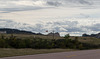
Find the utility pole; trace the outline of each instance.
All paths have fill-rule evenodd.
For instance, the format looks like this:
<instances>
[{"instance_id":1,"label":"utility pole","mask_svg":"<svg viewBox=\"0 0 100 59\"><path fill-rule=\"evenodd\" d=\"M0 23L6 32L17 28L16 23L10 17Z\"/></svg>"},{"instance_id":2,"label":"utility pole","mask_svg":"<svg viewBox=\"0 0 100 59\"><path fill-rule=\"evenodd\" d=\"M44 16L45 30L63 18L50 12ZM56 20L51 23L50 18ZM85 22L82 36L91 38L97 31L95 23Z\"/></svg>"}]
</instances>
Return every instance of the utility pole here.
<instances>
[{"instance_id":1,"label":"utility pole","mask_svg":"<svg viewBox=\"0 0 100 59\"><path fill-rule=\"evenodd\" d=\"M53 40L54 38L54 29L53 31Z\"/></svg>"},{"instance_id":2,"label":"utility pole","mask_svg":"<svg viewBox=\"0 0 100 59\"><path fill-rule=\"evenodd\" d=\"M48 38L48 30L46 30L47 34L47 40Z\"/></svg>"}]
</instances>

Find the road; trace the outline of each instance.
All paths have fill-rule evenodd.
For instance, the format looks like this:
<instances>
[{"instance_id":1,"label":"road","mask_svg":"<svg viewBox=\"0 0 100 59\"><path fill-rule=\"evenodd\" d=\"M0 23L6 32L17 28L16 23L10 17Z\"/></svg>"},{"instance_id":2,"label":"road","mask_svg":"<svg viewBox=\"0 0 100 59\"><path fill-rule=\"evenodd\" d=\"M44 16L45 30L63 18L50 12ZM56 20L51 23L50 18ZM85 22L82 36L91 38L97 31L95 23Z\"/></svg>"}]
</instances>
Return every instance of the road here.
<instances>
[{"instance_id":1,"label":"road","mask_svg":"<svg viewBox=\"0 0 100 59\"><path fill-rule=\"evenodd\" d=\"M56 53L42 54L34 55L20 56L12 57L0 58L1 59L100 59L100 49L96 49L98 50L87 50L81 51L67 52Z\"/></svg>"}]
</instances>

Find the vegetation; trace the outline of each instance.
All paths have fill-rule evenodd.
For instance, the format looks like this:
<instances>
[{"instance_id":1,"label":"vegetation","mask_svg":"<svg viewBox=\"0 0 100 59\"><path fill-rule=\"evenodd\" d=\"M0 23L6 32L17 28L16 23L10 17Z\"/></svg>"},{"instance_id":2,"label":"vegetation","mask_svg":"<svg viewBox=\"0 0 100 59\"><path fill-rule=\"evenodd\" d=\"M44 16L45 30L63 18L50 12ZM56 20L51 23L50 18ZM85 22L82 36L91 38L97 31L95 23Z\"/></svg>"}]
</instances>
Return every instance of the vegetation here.
<instances>
[{"instance_id":1,"label":"vegetation","mask_svg":"<svg viewBox=\"0 0 100 59\"><path fill-rule=\"evenodd\" d=\"M3 48L1 49L0 50L0 58L5 57L17 56L30 55L39 54L50 53L63 52L74 51L76 50L68 49L10 49L6 48L8 49Z\"/></svg>"},{"instance_id":2,"label":"vegetation","mask_svg":"<svg viewBox=\"0 0 100 59\"><path fill-rule=\"evenodd\" d=\"M27 48L40 49L47 49L60 48L67 48L76 49L80 49L80 46L78 46L83 44L79 43L79 41L77 39L73 40L72 40L68 37L71 37L69 35L65 35L65 38L64 39L60 39L56 40L52 39L51 40L39 38L25 39L17 38L13 35L12 34L9 38L8 36L7 38L2 35L1 34L0 43L0 48L14 48L18 49L23 48Z\"/></svg>"},{"instance_id":3,"label":"vegetation","mask_svg":"<svg viewBox=\"0 0 100 59\"><path fill-rule=\"evenodd\" d=\"M68 34L66 35L65 36L63 39L56 39L58 40L54 39L46 39L37 37L29 38L17 38L16 36L12 35L11 35L8 37L7 37L3 35L1 35L0 42L0 48L13 48L20 49L25 48L40 49L49 49L62 48L60 49L64 48L62 49L68 49L66 48L71 49L91 49L100 48L100 44L95 44L91 43L87 42L89 43L85 42L86 40L84 37L84 41L80 41L79 39L81 38L76 37L73 39L71 39L69 34Z\"/></svg>"},{"instance_id":4,"label":"vegetation","mask_svg":"<svg viewBox=\"0 0 100 59\"><path fill-rule=\"evenodd\" d=\"M78 50L89 49L95 49L100 48L100 40L95 38L85 37L70 37L70 36L69 34L65 35L65 37L58 38L57 36L57 39L49 39L52 37L48 37L50 36L44 38L44 35L43 37L41 36L35 36L35 38L33 34L33 36L31 35L22 35L22 36L14 34L3 34L1 35L0 36L0 49L1 47L0 52L0 57L16 56L25 55L29 55L38 54L45 53L58 52L62 52L71 51L73 50L71 49L76 50L80 49Z\"/></svg>"}]
</instances>

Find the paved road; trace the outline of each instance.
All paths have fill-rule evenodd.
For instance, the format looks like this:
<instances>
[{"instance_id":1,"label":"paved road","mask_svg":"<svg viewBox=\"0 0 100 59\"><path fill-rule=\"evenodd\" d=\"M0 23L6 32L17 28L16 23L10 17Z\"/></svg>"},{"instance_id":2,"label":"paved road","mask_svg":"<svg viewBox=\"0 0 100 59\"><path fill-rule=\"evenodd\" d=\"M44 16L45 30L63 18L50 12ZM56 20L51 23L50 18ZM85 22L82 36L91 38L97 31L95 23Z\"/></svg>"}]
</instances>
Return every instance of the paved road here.
<instances>
[{"instance_id":1,"label":"paved road","mask_svg":"<svg viewBox=\"0 0 100 59\"><path fill-rule=\"evenodd\" d=\"M68 52L56 53L42 54L34 55L20 56L14 57L0 58L1 59L100 59L100 49L96 50L88 50L80 51Z\"/></svg>"}]
</instances>

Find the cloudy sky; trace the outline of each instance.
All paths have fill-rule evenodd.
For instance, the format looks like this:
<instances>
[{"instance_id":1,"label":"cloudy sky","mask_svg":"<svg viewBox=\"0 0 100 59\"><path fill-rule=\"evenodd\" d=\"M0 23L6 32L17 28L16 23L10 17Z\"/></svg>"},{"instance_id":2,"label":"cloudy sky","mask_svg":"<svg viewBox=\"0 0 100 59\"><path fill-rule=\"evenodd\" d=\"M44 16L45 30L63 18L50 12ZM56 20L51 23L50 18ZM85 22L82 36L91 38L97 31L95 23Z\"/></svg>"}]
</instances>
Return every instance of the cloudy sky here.
<instances>
[{"instance_id":1,"label":"cloudy sky","mask_svg":"<svg viewBox=\"0 0 100 59\"><path fill-rule=\"evenodd\" d=\"M54 30L56 32L60 32L61 35L64 35L68 33L73 36L80 36L84 33L92 34L93 33L99 33L100 31L100 0L0 0L0 28L15 28L23 30L27 30L29 31L45 33L46 29L47 30L50 32Z\"/></svg>"}]
</instances>

